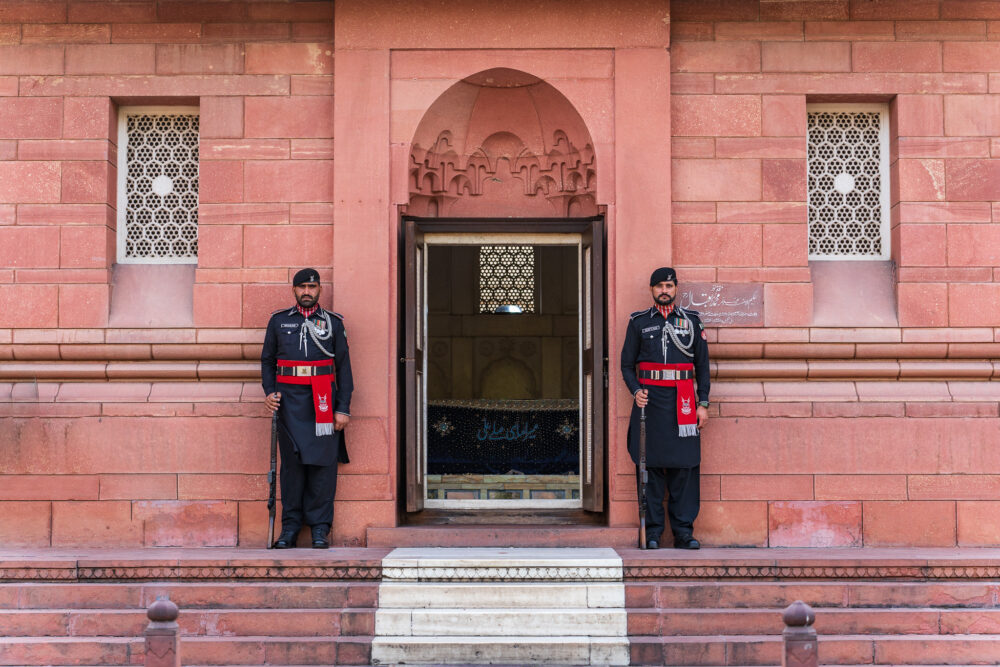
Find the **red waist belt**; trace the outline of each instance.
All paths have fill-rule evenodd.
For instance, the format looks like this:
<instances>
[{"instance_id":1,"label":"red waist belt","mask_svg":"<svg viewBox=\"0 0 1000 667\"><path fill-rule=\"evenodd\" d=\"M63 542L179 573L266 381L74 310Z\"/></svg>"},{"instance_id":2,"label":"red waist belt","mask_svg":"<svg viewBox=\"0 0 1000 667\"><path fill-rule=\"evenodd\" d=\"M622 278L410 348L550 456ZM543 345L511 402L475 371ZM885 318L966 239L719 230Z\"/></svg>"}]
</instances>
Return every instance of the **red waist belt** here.
<instances>
[{"instance_id":1,"label":"red waist belt","mask_svg":"<svg viewBox=\"0 0 1000 667\"><path fill-rule=\"evenodd\" d=\"M661 364L649 362L639 362L638 367L638 379L641 385L648 386L673 386L677 388L677 415L679 434L682 437L698 435L693 374L694 370L694 365L690 363L676 364Z\"/></svg>"},{"instance_id":2,"label":"red waist belt","mask_svg":"<svg viewBox=\"0 0 1000 667\"><path fill-rule=\"evenodd\" d=\"M329 435L333 434L333 411L331 406L332 386L336 378L332 359L319 361L299 361L277 360L277 383L311 385L316 418L315 427L316 436Z\"/></svg>"}]
</instances>

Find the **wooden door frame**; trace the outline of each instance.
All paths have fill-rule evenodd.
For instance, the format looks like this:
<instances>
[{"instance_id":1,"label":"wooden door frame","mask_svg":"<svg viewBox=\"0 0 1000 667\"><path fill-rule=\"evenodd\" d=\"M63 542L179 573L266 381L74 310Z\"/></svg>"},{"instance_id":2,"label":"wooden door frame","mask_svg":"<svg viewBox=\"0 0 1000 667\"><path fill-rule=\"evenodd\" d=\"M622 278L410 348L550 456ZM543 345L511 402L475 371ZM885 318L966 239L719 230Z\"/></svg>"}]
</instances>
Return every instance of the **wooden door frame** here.
<instances>
[{"instance_id":1,"label":"wooden door frame","mask_svg":"<svg viewBox=\"0 0 1000 667\"><path fill-rule=\"evenodd\" d=\"M606 525L608 518L608 441L607 416L608 412L607 375L608 358L607 341L607 268L606 215L598 215L574 218L420 217L400 213L398 232L398 281L397 346L399 365L397 376L398 415L397 424L397 493L398 525L445 524L568 524ZM595 225L602 231L601 256L592 259L600 262L600 291L594 289L595 309L599 304L601 311L593 315L602 326L593 332L603 343L603 359L594 361L594 371L605 387L601 406L595 406L601 433L594 432L595 440L600 439L600 446L593 449L600 460L595 467L595 474L599 476L600 509L594 512L581 509L494 509L470 510L426 508L413 512L407 510L408 464L409 437L406 431L406 418L409 396L406 367L408 336L413 334L407 330L407 311L411 307L407 294L407 268L412 260L406 253L406 226L408 222L416 223L421 233L496 233L505 234L571 233L584 234Z\"/></svg>"}]
</instances>

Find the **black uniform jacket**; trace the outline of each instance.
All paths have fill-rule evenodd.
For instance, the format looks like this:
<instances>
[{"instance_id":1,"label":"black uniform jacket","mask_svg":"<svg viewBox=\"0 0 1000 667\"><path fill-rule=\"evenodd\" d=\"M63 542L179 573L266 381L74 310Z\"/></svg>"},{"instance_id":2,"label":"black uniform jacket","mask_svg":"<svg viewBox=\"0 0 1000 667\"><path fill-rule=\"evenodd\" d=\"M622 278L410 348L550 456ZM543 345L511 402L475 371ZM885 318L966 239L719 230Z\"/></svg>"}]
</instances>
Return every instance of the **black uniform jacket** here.
<instances>
[{"instance_id":1,"label":"black uniform jacket","mask_svg":"<svg viewBox=\"0 0 1000 667\"><path fill-rule=\"evenodd\" d=\"M279 440L283 457L296 456L306 465L330 465L349 462L343 431L334 431L332 435L316 436L315 431L315 412L311 386L277 382L277 360L318 361L330 359L316 344L306 331L304 338L300 335L305 317L294 307L273 312L267 327L261 357L262 386L266 395L280 390L281 398L279 412ZM334 411L349 415L353 383L347 340L341 314L326 310L330 317L333 334L331 338L320 342L329 351L334 351L335 382L334 389ZM321 307L310 318L318 327L326 327Z\"/></svg>"},{"instance_id":2,"label":"black uniform jacket","mask_svg":"<svg viewBox=\"0 0 1000 667\"><path fill-rule=\"evenodd\" d=\"M693 358L685 355L677 348L664 330L666 321L656 307L631 314L621 355L621 370L624 381L633 395L643 387L649 390L646 412L646 461L648 467L677 468L690 468L700 464L700 435L683 437L678 434L677 411L677 389L671 386L641 386L637 376L638 362L649 362L665 364L694 363L697 401L708 401L710 385L710 373L708 347L703 335L703 327L696 311L677 308L668 316L677 331L679 341L684 345L693 342L688 351L694 353ZM639 463L640 408L633 403L628 432L628 450L634 462ZM664 357L664 340L667 353Z\"/></svg>"}]
</instances>

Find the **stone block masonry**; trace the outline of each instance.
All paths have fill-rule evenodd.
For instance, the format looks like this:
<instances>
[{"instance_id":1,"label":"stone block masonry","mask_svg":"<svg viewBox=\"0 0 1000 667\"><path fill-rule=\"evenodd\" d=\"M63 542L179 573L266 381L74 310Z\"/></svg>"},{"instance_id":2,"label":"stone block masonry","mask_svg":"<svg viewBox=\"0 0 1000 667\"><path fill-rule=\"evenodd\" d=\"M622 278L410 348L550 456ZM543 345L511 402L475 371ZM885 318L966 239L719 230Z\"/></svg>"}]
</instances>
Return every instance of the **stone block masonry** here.
<instances>
[{"instance_id":1,"label":"stone block masonry","mask_svg":"<svg viewBox=\"0 0 1000 667\"><path fill-rule=\"evenodd\" d=\"M586 186L607 218L608 398L606 536L622 536L636 523L634 467L623 449L630 399L614 370L628 313L647 305L644 278L655 265L672 264L686 282L757 284L763 297L760 326L708 328L714 374L711 423L705 429L700 537L706 545L817 547L896 545L951 548L1000 545L995 509L1000 493L990 445L1000 440L1000 170L1000 18L995 3L962 0L856 1L626 0L615 3L457 3L433 8L375 2L129 0L0 1L0 450L0 543L30 547L263 545L267 426L256 372L263 327L271 310L290 303L288 278L299 266L316 266L325 285L323 304L345 313L358 387L348 432L353 463L341 469L333 541L357 546L404 523L399 478L408 469L398 427L398 214L407 203L411 141L427 110L448 87L478 72L503 66L540 78L564 95L592 138L595 170ZM186 279L155 279L165 324L118 324L118 116L121 106L196 105L199 111L199 259ZM862 323L868 282L842 278L842 322L819 325L827 292L816 287L808 256L807 103L888 104L889 261L882 311ZM500 112L495 132L521 132Z\"/></svg>"},{"instance_id":2,"label":"stone block masonry","mask_svg":"<svg viewBox=\"0 0 1000 667\"><path fill-rule=\"evenodd\" d=\"M657 551L591 549L342 549L288 552L276 559L271 552L254 549L107 549L82 555L78 549L7 549L0 551L0 616L5 632L0 641L0 660L27 667L56 664L142 664L146 607L164 595L177 604L182 663L224 665L380 664L405 656L408 663L482 664L517 655L517 664L728 665L776 665L781 658L782 610L789 600L806 600L815 612L821 664L991 664L998 648L997 552L990 549L804 549Z\"/></svg>"}]
</instances>

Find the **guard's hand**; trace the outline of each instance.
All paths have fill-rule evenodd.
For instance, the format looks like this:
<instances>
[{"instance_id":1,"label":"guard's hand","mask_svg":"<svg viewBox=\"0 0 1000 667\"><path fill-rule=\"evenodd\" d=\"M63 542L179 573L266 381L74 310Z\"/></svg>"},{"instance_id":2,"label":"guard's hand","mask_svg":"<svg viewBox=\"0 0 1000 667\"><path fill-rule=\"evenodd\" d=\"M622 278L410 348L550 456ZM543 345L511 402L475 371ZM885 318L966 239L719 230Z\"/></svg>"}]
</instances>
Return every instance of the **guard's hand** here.
<instances>
[{"instance_id":1,"label":"guard's hand","mask_svg":"<svg viewBox=\"0 0 1000 667\"><path fill-rule=\"evenodd\" d=\"M708 410L705 406L698 406L696 411L698 426L699 429L704 427L708 420L709 419Z\"/></svg>"},{"instance_id":2,"label":"guard's hand","mask_svg":"<svg viewBox=\"0 0 1000 667\"><path fill-rule=\"evenodd\" d=\"M275 392L270 394L265 397L265 404L271 411L275 411L279 408L281 396L281 392Z\"/></svg>"},{"instance_id":3,"label":"guard's hand","mask_svg":"<svg viewBox=\"0 0 1000 667\"><path fill-rule=\"evenodd\" d=\"M334 413L334 427L335 431L341 431L348 424L350 419L349 415L344 414L340 413Z\"/></svg>"},{"instance_id":4,"label":"guard's hand","mask_svg":"<svg viewBox=\"0 0 1000 667\"><path fill-rule=\"evenodd\" d=\"M642 389L635 393L634 401L637 406L641 408L645 407L648 403L648 389Z\"/></svg>"}]
</instances>

